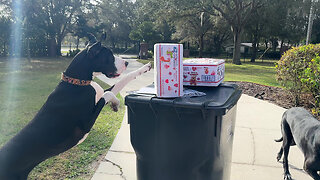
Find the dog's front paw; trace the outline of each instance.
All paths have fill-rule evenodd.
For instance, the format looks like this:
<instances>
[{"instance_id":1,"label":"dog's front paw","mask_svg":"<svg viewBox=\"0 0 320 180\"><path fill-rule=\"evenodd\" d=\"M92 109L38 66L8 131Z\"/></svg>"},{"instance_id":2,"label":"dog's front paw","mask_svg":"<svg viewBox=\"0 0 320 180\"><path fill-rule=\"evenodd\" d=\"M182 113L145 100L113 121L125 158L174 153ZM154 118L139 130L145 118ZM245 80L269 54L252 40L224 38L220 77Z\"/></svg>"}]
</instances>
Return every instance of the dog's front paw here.
<instances>
[{"instance_id":1,"label":"dog's front paw","mask_svg":"<svg viewBox=\"0 0 320 180\"><path fill-rule=\"evenodd\" d=\"M117 112L119 108L120 102L118 98L114 98L116 99L112 100L110 105L113 111L116 112Z\"/></svg>"},{"instance_id":2,"label":"dog's front paw","mask_svg":"<svg viewBox=\"0 0 320 180\"><path fill-rule=\"evenodd\" d=\"M119 108L120 103L119 99L115 96L113 92L109 91L108 91L103 94L103 98L104 98L106 103L111 102L111 104L110 105L113 110L113 111L117 112Z\"/></svg>"},{"instance_id":3,"label":"dog's front paw","mask_svg":"<svg viewBox=\"0 0 320 180\"><path fill-rule=\"evenodd\" d=\"M140 73L146 73L146 72L151 70L152 66L150 61L149 63L145 64L141 69Z\"/></svg>"},{"instance_id":4,"label":"dog's front paw","mask_svg":"<svg viewBox=\"0 0 320 180\"><path fill-rule=\"evenodd\" d=\"M146 64L147 68L148 68L147 71L150 71L152 67L152 66L151 62L150 62Z\"/></svg>"}]
</instances>

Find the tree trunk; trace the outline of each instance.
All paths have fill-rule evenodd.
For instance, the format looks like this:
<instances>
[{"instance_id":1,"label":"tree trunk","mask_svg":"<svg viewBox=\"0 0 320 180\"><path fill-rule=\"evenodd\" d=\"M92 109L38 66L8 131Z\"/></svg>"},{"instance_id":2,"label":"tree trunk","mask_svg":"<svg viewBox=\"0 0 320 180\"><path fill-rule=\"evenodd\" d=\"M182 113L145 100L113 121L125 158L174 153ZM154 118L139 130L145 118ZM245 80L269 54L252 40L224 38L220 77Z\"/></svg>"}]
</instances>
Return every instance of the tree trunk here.
<instances>
[{"instance_id":1,"label":"tree trunk","mask_svg":"<svg viewBox=\"0 0 320 180\"><path fill-rule=\"evenodd\" d=\"M53 57L57 56L57 46L55 38L52 38L48 39L48 55L49 57Z\"/></svg>"},{"instance_id":2,"label":"tree trunk","mask_svg":"<svg viewBox=\"0 0 320 180\"><path fill-rule=\"evenodd\" d=\"M4 40L3 45L3 56L6 56L6 42Z\"/></svg>"},{"instance_id":3,"label":"tree trunk","mask_svg":"<svg viewBox=\"0 0 320 180\"><path fill-rule=\"evenodd\" d=\"M76 50L80 49L79 48L79 45L80 39L81 38L77 37Z\"/></svg>"},{"instance_id":4,"label":"tree trunk","mask_svg":"<svg viewBox=\"0 0 320 180\"><path fill-rule=\"evenodd\" d=\"M259 39L259 24L256 24L256 27L254 32L253 35L252 51L251 58L251 62L255 62L255 61L257 54Z\"/></svg>"},{"instance_id":5,"label":"tree trunk","mask_svg":"<svg viewBox=\"0 0 320 180\"><path fill-rule=\"evenodd\" d=\"M252 49L251 62L255 62L256 56L257 56L258 44L259 41L257 35L254 35L252 47Z\"/></svg>"},{"instance_id":6,"label":"tree trunk","mask_svg":"<svg viewBox=\"0 0 320 180\"><path fill-rule=\"evenodd\" d=\"M30 45L30 39L28 36L27 41L27 58L29 62L31 62L31 58Z\"/></svg>"},{"instance_id":7,"label":"tree trunk","mask_svg":"<svg viewBox=\"0 0 320 180\"><path fill-rule=\"evenodd\" d=\"M265 49L268 49L268 42L269 41L265 40Z\"/></svg>"},{"instance_id":8,"label":"tree trunk","mask_svg":"<svg viewBox=\"0 0 320 180\"><path fill-rule=\"evenodd\" d=\"M215 55L219 56L221 53L221 42L216 42L214 45L215 50L214 48L215 52Z\"/></svg>"},{"instance_id":9,"label":"tree trunk","mask_svg":"<svg viewBox=\"0 0 320 180\"><path fill-rule=\"evenodd\" d=\"M58 56L62 56L61 51L61 46L63 37L58 37L57 41L56 50L56 55Z\"/></svg>"},{"instance_id":10,"label":"tree trunk","mask_svg":"<svg viewBox=\"0 0 320 180\"><path fill-rule=\"evenodd\" d=\"M138 55L138 59L140 59L140 41L137 41L137 45L136 43L137 48L138 52L137 50Z\"/></svg>"},{"instance_id":11,"label":"tree trunk","mask_svg":"<svg viewBox=\"0 0 320 180\"><path fill-rule=\"evenodd\" d=\"M203 54L203 50L204 42L203 44L204 35L201 35L199 39L199 58L202 58Z\"/></svg>"},{"instance_id":12,"label":"tree trunk","mask_svg":"<svg viewBox=\"0 0 320 180\"><path fill-rule=\"evenodd\" d=\"M283 54L287 49L284 48L284 40L281 40L280 49L280 56L284 55Z\"/></svg>"},{"instance_id":13,"label":"tree trunk","mask_svg":"<svg viewBox=\"0 0 320 180\"><path fill-rule=\"evenodd\" d=\"M253 41L252 48L251 61L251 62L255 62L257 51L257 44L254 42Z\"/></svg>"},{"instance_id":14,"label":"tree trunk","mask_svg":"<svg viewBox=\"0 0 320 180\"><path fill-rule=\"evenodd\" d=\"M233 28L234 42L233 57L233 61L232 59L233 64L240 65L241 65L240 57L241 53L240 51L241 45L241 30L237 29L238 28Z\"/></svg>"},{"instance_id":15,"label":"tree trunk","mask_svg":"<svg viewBox=\"0 0 320 180\"><path fill-rule=\"evenodd\" d=\"M277 52L276 51L278 44L278 40L279 39L275 38L273 39L272 40L272 48L273 52Z\"/></svg>"},{"instance_id":16,"label":"tree trunk","mask_svg":"<svg viewBox=\"0 0 320 180\"><path fill-rule=\"evenodd\" d=\"M115 49L116 47L116 45L114 41L110 42L112 43L112 49Z\"/></svg>"}]
</instances>

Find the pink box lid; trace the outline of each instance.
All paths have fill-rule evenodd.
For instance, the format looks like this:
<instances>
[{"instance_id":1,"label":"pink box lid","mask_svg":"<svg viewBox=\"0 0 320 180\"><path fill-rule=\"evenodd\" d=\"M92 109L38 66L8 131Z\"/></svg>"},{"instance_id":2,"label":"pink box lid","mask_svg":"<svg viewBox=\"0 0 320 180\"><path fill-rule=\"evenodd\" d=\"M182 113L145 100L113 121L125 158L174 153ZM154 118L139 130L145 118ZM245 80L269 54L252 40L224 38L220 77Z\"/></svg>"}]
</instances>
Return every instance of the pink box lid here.
<instances>
[{"instance_id":1,"label":"pink box lid","mask_svg":"<svg viewBox=\"0 0 320 180\"><path fill-rule=\"evenodd\" d=\"M183 64L186 65L205 65L203 64L208 65L219 65L224 63L225 61L224 59L220 59L204 58L195 58L191 59L188 59L183 61Z\"/></svg>"}]
</instances>

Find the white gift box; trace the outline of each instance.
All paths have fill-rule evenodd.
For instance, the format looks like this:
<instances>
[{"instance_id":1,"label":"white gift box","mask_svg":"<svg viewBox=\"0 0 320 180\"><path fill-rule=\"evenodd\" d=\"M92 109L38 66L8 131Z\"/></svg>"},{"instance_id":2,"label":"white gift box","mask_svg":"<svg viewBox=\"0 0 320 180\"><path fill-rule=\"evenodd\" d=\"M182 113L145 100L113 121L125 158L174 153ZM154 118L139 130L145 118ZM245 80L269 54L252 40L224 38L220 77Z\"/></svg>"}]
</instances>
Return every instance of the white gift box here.
<instances>
[{"instance_id":1,"label":"white gift box","mask_svg":"<svg viewBox=\"0 0 320 180\"><path fill-rule=\"evenodd\" d=\"M155 74L154 79L157 97L167 98L171 98L183 96L183 60L182 62L183 56L183 45L179 44L159 43L160 44L155 44L154 49L154 56Z\"/></svg>"},{"instance_id":2,"label":"white gift box","mask_svg":"<svg viewBox=\"0 0 320 180\"><path fill-rule=\"evenodd\" d=\"M199 58L198 58L194 58L196 59L189 59L184 61L183 64L183 85L192 86L217 86L224 80L225 66L225 61L222 59Z\"/></svg>"}]
</instances>

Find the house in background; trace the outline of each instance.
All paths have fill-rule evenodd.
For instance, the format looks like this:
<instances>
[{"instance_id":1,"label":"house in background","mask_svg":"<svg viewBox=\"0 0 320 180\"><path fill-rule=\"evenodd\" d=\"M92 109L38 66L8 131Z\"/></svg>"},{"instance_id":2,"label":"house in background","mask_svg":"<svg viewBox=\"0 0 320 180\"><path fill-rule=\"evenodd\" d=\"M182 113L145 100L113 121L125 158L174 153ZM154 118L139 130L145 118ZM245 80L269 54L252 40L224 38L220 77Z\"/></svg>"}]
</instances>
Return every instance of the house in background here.
<instances>
[{"instance_id":1,"label":"house in background","mask_svg":"<svg viewBox=\"0 0 320 180\"><path fill-rule=\"evenodd\" d=\"M252 47L252 43L241 43L240 51L243 55L244 53L247 54L251 53L252 49L251 51ZM228 45L225 47L225 51L228 53L233 53L234 45L232 44L233 45Z\"/></svg>"}]
</instances>

